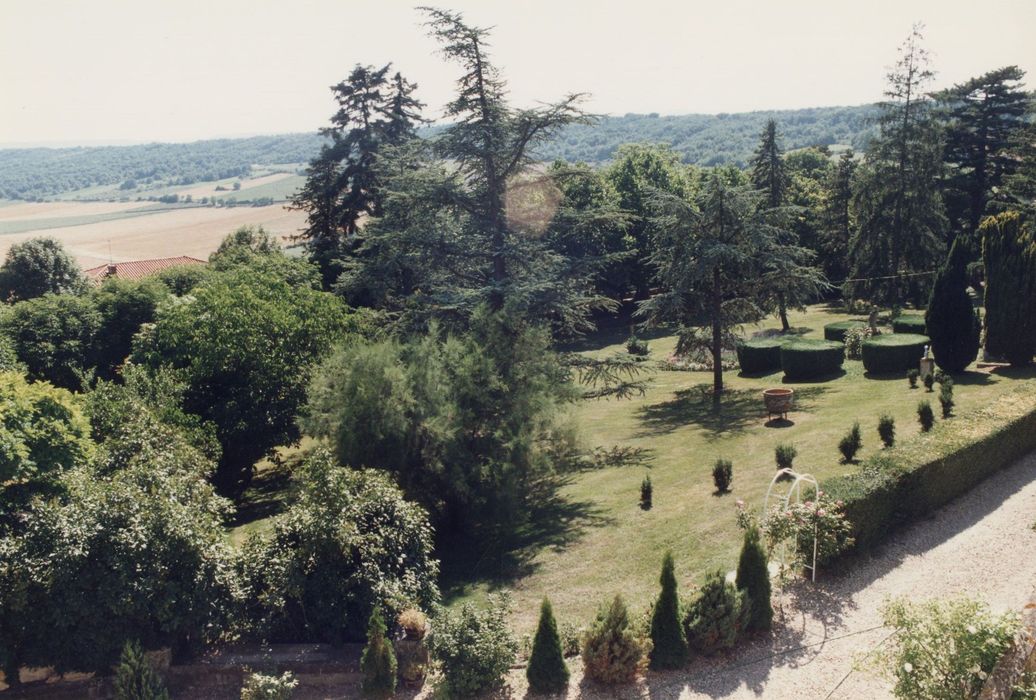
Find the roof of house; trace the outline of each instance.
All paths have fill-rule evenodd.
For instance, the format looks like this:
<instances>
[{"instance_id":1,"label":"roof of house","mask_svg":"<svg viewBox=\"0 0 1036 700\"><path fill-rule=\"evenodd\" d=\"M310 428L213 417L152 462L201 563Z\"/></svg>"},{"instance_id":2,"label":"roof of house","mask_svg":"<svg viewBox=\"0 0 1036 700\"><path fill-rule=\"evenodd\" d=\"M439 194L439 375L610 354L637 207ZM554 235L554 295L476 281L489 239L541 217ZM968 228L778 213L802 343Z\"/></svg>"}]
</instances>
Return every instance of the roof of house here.
<instances>
[{"instance_id":1,"label":"roof of house","mask_svg":"<svg viewBox=\"0 0 1036 700\"><path fill-rule=\"evenodd\" d=\"M88 269L83 272L92 282L99 283L110 277L117 277L122 279L139 280L169 267L185 265L207 264L202 260L187 256L177 256L168 258L111 263Z\"/></svg>"}]
</instances>

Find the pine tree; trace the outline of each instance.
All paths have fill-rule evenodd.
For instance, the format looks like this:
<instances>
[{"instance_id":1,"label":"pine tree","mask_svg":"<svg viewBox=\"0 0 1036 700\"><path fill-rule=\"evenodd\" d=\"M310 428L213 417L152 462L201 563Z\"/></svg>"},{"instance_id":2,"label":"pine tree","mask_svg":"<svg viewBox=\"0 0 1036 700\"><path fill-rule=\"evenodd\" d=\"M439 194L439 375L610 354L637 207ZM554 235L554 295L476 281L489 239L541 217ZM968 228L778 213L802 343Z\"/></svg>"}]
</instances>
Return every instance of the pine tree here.
<instances>
[{"instance_id":1,"label":"pine tree","mask_svg":"<svg viewBox=\"0 0 1036 700\"><path fill-rule=\"evenodd\" d=\"M987 218L980 227L983 238L983 255L987 280L985 326L987 351L995 356L1003 356L1014 366L1023 366L1031 363L1036 347L1036 314L1032 313L1036 305L1036 241L1032 225L1017 212L1006 212L995 217Z\"/></svg>"},{"instance_id":2,"label":"pine tree","mask_svg":"<svg viewBox=\"0 0 1036 700\"><path fill-rule=\"evenodd\" d=\"M124 646L116 672L114 684L114 692L116 700L169 700L169 695L162 681L149 662L140 644L134 641L129 641Z\"/></svg>"},{"instance_id":3,"label":"pine tree","mask_svg":"<svg viewBox=\"0 0 1036 700\"><path fill-rule=\"evenodd\" d=\"M732 648L747 624L751 603L745 599L745 593L726 582L722 571L708 572L698 595L688 608L685 621L688 642L693 649L704 655L710 655L720 650Z\"/></svg>"},{"instance_id":4,"label":"pine tree","mask_svg":"<svg viewBox=\"0 0 1036 700\"><path fill-rule=\"evenodd\" d=\"M532 651L526 671L530 689L535 693L550 694L563 692L567 688L569 673L563 657L561 643L551 605L548 599L543 598L538 626L533 642Z\"/></svg>"},{"instance_id":5,"label":"pine tree","mask_svg":"<svg viewBox=\"0 0 1036 700\"><path fill-rule=\"evenodd\" d=\"M820 257L825 275L832 280L842 280L848 277L849 270L848 263L849 248L855 224L852 208L854 182L857 165L854 151L850 148L845 151L839 159L826 184L826 189L821 216L821 230L819 243Z\"/></svg>"},{"instance_id":6,"label":"pine tree","mask_svg":"<svg viewBox=\"0 0 1036 700\"><path fill-rule=\"evenodd\" d=\"M392 645L386 636L386 627L380 610L376 605L369 618L367 636L367 643L361 655L360 666L363 674L362 691L367 698L388 698L395 692L397 664Z\"/></svg>"},{"instance_id":7,"label":"pine tree","mask_svg":"<svg viewBox=\"0 0 1036 700\"><path fill-rule=\"evenodd\" d=\"M740 590L744 590L750 603L750 611L746 629L763 631L771 629L773 616L770 581L767 556L760 541L759 529L753 525L746 531L737 569L735 585Z\"/></svg>"},{"instance_id":8,"label":"pine tree","mask_svg":"<svg viewBox=\"0 0 1036 700\"><path fill-rule=\"evenodd\" d=\"M967 290L965 246L959 238L952 245L947 262L936 279L926 313L926 325L935 361L942 370L951 373L961 373L977 357L980 341L981 325Z\"/></svg>"},{"instance_id":9,"label":"pine tree","mask_svg":"<svg viewBox=\"0 0 1036 700\"><path fill-rule=\"evenodd\" d=\"M677 586L674 570L673 553L667 552L664 557L660 579L661 591L653 609L651 629L652 650L650 656L650 667L657 670L680 668L687 663L688 656L688 647L684 631L681 625Z\"/></svg>"}]
</instances>

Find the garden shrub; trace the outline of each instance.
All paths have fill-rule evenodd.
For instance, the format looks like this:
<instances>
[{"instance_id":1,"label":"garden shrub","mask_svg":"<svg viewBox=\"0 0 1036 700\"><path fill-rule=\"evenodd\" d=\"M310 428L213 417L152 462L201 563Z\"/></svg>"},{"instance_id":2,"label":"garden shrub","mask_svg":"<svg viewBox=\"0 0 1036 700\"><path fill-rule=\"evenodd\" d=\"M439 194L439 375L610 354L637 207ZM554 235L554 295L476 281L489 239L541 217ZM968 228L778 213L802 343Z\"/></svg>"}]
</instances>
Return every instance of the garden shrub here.
<instances>
[{"instance_id":1,"label":"garden shrub","mask_svg":"<svg viewBox=\"0 0 1036 700\"><path fill-rule=\"evenodd\" d=\"M442 673L442 689L449 697L468 697L497 687L501 684L506 673L517 657L518 645L506 623L506 602L502 599L493 596L488 608L480 609L466 603L456 612L442 610L435 616L435 631L430 637L429 648Z\"/></svg>"},{"instance_id":2,"label":"garden shrub","mask_svg":"<svg viewBox=\"0 0 1036 700\"><path fill-rule=\"evenodd\" d=\"M564 661L562 647L551 605L548 599L544 598L541 605L540 616L526 672L530 690L536 693L547 694L563 692L567 687L570 673Z\"/></svg>"},{"instance_id":3,"label":"garden shrub","mask_svg":"<svg viewBox=\"0 0 1036 700\"><path fill-rule=\"evenodd\" d=\"M953 600L912 603L902 599L890 601L882 611L884 623L895 631L878 657L895 678L894 694L903 700L922 698L933 700L957 700L978 698L988 675L1011 645L1020 624L1016 614L993 615L984 603L962 598Z\"/></svg>"},{"instance_id":4,"label":"garden shrub","mask_svg":"<svg viewBox=\"0 0 1036 700\"><path fill-rule=\"evenodd\" d=\"M681 625L677 586L674 570L674 563L671 551L667 552L664 558L660 579L661 591L652 611L651 630L652 649L650 656L650 665L653 670L681 668L688 660L688 647L684 631Z\"/></svg>"},{"instance_id":5,"label":"garden shrub","mask_svg":"<svg viewBox=\"0 0 1036 700\"><path fill-rule=\"evenodd\" d=\"M794 446L786 444L778 444L775 449L775 459L777 467L779 470L792 468L794 459L797 455L797 450Z\"/></svg>"},{"instance_id":6,"label":"garden shrub","mask_svg":"<svg viewBox=\"0 0 1036 700\"><path fill-rule=\"evenodd\" d=\"M952 411L954 406L953 391L953 382L949 378L945 378L940 384L939 400L941 407L943 419L948 418L952 415Z\"/></svg>"},{"instance_id":7,"label":"garden shrub","mask_svg":"<svg viewBox=\"0 0 1036 700\"><path fill-rule=\"evenodd\" d=\"M814 540L816 540L816 562L818 567L826 566L840 555L851 548L855 542L852 533L852 526L846 517L844 511L844 502L831 499L821 490L814 499L795 504L786 512L785 519L790 522L790 535L794 541L796 552L801 561L812 565L814 549Z\"/></svg>"},{"instance_id":8,"label":"garden shrub","mask_svg":"<svg viewBox=\"0 0 1036 700\"><path fill-rule=\"evenodd\" d=\"M160 678L149 661L139 643L130 640L124 646L116 670L113 688L115 700L169 700L169 694Z\"/></svg>"},{"instance_id":9,"label":"garden shrub","mask_svg":"<svg viewBox=\"0 0 1036 700\"><path fill-rule=\"evenodd\" d=\"M918 403L917 410L918 418L922 432L929 432L933 426L935 421L933 412L929 401L924 400Z\"/></svg>"},{"instance_id":10,"label":"garden shrub","mask_svg":"<svg viewBox=\"0 0 1036 700\"><path fill-rule=\"evenodd\" d=\"M879 419L878 426L879 437L886 448L893 447L895 440L895 422L893 417L887 414L883 414Z\"/></svg>"},{"instance_id":11,"label":"garden shrub","mask_svg":"<svg viewBox=\"0 0 1036 700\"><path fill-rule=\"evenodd\" d=\"M732 648L749 621L750 605L746 600L745 593L726 581L722 571L717 570L706 575L705 581L695 598L688 607L684 622L689 646L700 654L710 655L722 650Z\"/></svg>"},{"instance_id":12,"label":"garden shrub","mask_svg":"<svg viewBox=\"0 0 1036 700\"><path fill-rule=\"evenodd\" d=\"M653 486L649 476L645 476L645 477L641 484L640 493L640 505L643 510L650 510L653 504Z\"/></svg>"},{"instance_id":13,"label":"garden shrub","mask_svg":"<svg viewBox=\"0 0 1036 700\"><path fill-rule=\"evenodd\" d=\"M870 373L877 374L904 372L917 367L924 354L924 347L930 343L928 336L912 334L899 333L879 335L864 341L862 345L862 357L865 370Z\"/></svg>"},{"instance_id":14,"label":"garden shrub","mask_svg":"<svg viewBox=\"0 0 1036 700\"><path fill-rule=\"evenodd\" d=\"M913 334L926 335L926 324L925 317L921 315L910 315L904 314L899 316L892 321L893 334Z\"/></svg>"},{"instance_id":15,"label":"garden shrub","mask_svg":"<svg viewBox=\"0 0 1036 700\"><path fill-rule=\"evenodd\" d=\"M753 525L746 530L737 568L735 586L746 594L750 607L747 629L754 631L763 631L771 629L773 614L771 595L771 586L768 565L768 559L760 540L760 532L757 526Z\"/></svg>"},{"instance_id":16,"label":"garden shrub","mask_svg":"<svg viewBox=\"0 0 1036 700\"><path fill-rule=\"evenodd\" d=\"M861 329L868 328L868 324L864 321L856 320L848 320L832 323L824 325L824 336L825 340L836 342L844 342L847 332L854 329Z\"/></svg>"},{"instance_id":17,"label":"garden shrub","mask_svg":"<svg viewBox=\"0 0 1036 700\"><path fill-rule=\"evenodd\" d=\"M637 338L636 335L631 335L626 344L627 353L639 357L646 357L650 352L648 343Z\"/></svg>"},{"instance_id":18,"label":"garden shrub","mask_svg":"<svg viewBox=\"0 0 1036 700\"><path fill-rule=\"evenodd\" d=\"M723 493L728 491L732 482L732 462L728 460L718 459L714 465L712 474L717 493Z\"/></svg>"},{"instance_id":19,"label":"garden shrub","mask_svg":"<svg viewBox=\"0 0 1036 700\"><path fill-rule=\"evenodd\" d=\"M851 463L854 459L856 454L862 447L862 437L859 423L855 422L849 432L840 439L838 448L842 455L842 463Z\"/></svg>"},{"instance_id":20,"label":"garden shrub","mask_svg":"<svg viewBox=\"0 0 1036 700\"><path fill-rule=\"evenodd\" d=\"M296 472L301 484L297 502L273 520L273 533L249 538L243 546L240 564L242 584L245 590L245 631L253 636L275 642L324 642L363 641L370 612L376 604L393 616L412 605L429 606L437 600L438 563L433 557L433 533L423 508L406 500L388 475L370 470L353 470L338 466L326 450L315 451Z\"/></svg>"},{"instance_id":21,"label":"garden shrub","mask_svg":"<svg viewBox=\"0 0 1036 700\"><path fill-rule=\"evenodd\" d=\"M967 289L966 259L970 246L963 245L963 238L958 238L952 244L947 261L934 283L926 315L927 334L932 340L932 354L937 365L946 371L952 373L963 372L968 365L976 359L979 349L981 324Z\"/></svg>"},{"instance_id":22,"label":"garden shrub","mask_svg":"<svg viewBox=\"0 0 1036 700\"><path fill-rule=\"evenodd\" d=\"M240 696L241 700L290 700L294 690L299 684L291 672L285 672L280 676L275 676L258 673L249 673L246 677Z\"/></svg>"},{"instance_id":23,"label":"garden shrub","mask_svg":"<svg viewBox=\"0 0 1036 700\"><path fill-rule=\"evenodd\" d=\"M862 344L866 339L879 335L869 325L862 328L857 328L849 330L846 334L844 340L846 356L848 359L857 360L862 359Z\"/></svg>"},{"instance_id":24,"label":"garden shrub","mask_svg":"<svg viewBox=\"0 0 1036 700\"><path fill-rule=\"evenodd\" d=\"M833 374L840 369L844 360L844 345L836 342L808 339L796 339L783 345L780 349L781 364L785 377L792 380L802 380L818 378Z\"/></svg>"},{"instance_id":25,"label":"garden shrub","mask_svg":"<svg viewBox=\"0 0 1036 700\"><path fill-rule=\"evenodd\" d=\"M910 368L907 373L908 382L911 389L917 388L917 383L920 373L918 368Z\"/></svg>"},{"instance_id":26,"label":"garden shrub","mask_svg":"<svg viewBox=\"0 0 1036 700\"><path fill-rule=\"evenodd\" d=\"M1036 449L1036 399L1027 388L1019 388L986 406L938 426L909 440L899 440L895 447L870 456L856 472L824 481L823 490L833 497L844 501L846 514L858 549L866 550L881 542L901 524L921 518L971 489L987 477Z\"/></svg>"},{"instance_id":27,"label":"garden shrub","mask_svg":"<svg viewBox=\"0 0 1036 700\"><path fill-rule=\"evenodd\" d=\"M391 642L386 638L386 628L380 608L376 605L372 611L368 622L367 641L361 655L360 666L363 677L361 688L363 696L382 700L389 697L395 692L396 684L397 663Z\"/></svg>"},{"instance_id":28,"label":"garden shrub","mask_svg":"<svg viewBox=\"0 0 1036 700\"><path fill-rule=\"evenodd\" d=\"M781 369L781 357L780 348L789 341L788 337L773 337L749 340L738 343L736 349L739 366L743 374L765 374Z\"/></svg>"},{"instance_id":29,"label":"garden shrub","mask_svg":"<svg viewBox=\"0 0 1036 700\"><path fill-rule=\"evenodd\" d=\"M593 625L583 637L581 655L587 677L601 684L615 684L631 682L646 670L651 649L651 641L643 638L631 628L627 608L621 596L616 596L610 605L599 610Z\"/></svg>"},{"instance_id":30,"label":"garden shrub","mask_svg":"<svg viewBox=\"0 0 1036 700\"><path fill-rule=\"evenodd\" d=\"M936 378L933 373L929 373L924 376L923 383L927 392L931 393L936 382Z\"/></svg>"}]
</instances>

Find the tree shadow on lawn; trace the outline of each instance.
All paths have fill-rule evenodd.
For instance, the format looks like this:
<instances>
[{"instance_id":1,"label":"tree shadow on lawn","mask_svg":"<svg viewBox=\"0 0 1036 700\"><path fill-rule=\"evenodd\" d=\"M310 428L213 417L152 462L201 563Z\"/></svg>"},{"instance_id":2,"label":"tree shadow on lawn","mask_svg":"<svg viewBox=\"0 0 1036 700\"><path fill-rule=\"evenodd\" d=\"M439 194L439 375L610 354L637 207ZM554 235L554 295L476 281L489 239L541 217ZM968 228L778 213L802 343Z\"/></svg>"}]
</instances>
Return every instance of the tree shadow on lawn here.
<instances>
[{"instance_id":1,"label":"tree shadow on lawn","mask_svg":"<svg viewBox=\"0 0 1036 700\"><path fill-rule=\"evenodd\" d=\"M292 467L282 461L277 461L272 466L257 473L248 488L236 504L235 512L229 523L229 527L237 527L279 514L287 508L294 495L292 481Z\"/></svg>"},{"instance_id":2,"label":"tree shadow on lawn","mask_svg":"<svg viewBox=\"0 0 1036 700\"><path fill-rule=\"evenodd\" d=\"M636 437L649 437L662 435L689 425L701 427L716 436L742 433L754 424L764 425L768 415L759 389L729 389L724 392L718 405L712 401L711 384L700 384L693 387L676 391L672 400L649 405L636 409L642 427ZM811 411L820 396L829 389L823 387L810 386L795 390L794 411Z\"/></svg>"},{"instance_id":3,"label":"tree shadow on lawn","mask_svg":"<svg viewBox=\"0 0 1036 700\"><path fill-rule=\"evenodd\" d=\"M486 583L491 591L506 587L518 579L531 575L539 567L534 561L537 554L546 549L557 551L563 550L581 538L589 529L615 525L617 521L592 502L570 500L558 494L556 489L539 497L529 509L527 523L512 529L497 528L492 532L477 533L467 532L444 535L439 544L437 554L441 561L440 589L446 603L469 592L472 586Z\"/></svg>"}]
</instances>

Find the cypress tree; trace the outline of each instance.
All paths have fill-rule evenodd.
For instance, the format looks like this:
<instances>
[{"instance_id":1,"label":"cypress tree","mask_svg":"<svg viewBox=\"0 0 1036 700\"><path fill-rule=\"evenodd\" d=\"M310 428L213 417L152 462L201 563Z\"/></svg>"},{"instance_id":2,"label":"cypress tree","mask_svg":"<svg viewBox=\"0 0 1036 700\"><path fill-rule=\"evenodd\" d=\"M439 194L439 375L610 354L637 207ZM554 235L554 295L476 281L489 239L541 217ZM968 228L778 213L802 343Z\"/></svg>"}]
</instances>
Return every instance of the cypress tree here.
<instances>
[{"instance_id":1,"label":"cypress tree","mask_svg":"<svg viewBox=\"0 0 1036 700\"><path fill-rule=\"evenodd\" d=\"M562 692L568 687L569 671L564 661L559 634L549 599L543 598L539 621L526 674L530 689L536 693L549 694Z\"/></svg>"},{"instance_id":2,"label":"cypress tree","mask_svg":"<svg viewBox=\"0 0 1036 700\"><path fill-rule=\"evenodd\" d=\"M116 672L114 687L114 697L118 700L169 700L169 695L160 678L148 661L140 644L134 641L129 641L124 646Z\"/></svg>"},{"instance_id":3,"label":"cypress tree","mask_svg":"<svg viewBox=\"0 0 1036 700\"><path fill-rule=\"evenodd\" d=\"M967 290L966 261L965 247L959 238L952 245L948 259L935 281L926 314L926 325L935 361L941 369L949 373L960 373L977 357L980 341L980 322L975 312Z\"/></svg>"},{"instance_id":4,"label":"cypress tree","mask_svg":"<svg viewBox=\"0 0 1036 700\"><path fill-rule=\"evenodd\" d=\"M744 590L750 601L750 612L746 629L763 631L771 629L773 614L767 556L761 544L759 529L753 525L745 533L742 550L740 554L735 583L738 589Z\"/></svg>"},{"instance_id":5,"label":"cypress tree","mask_svg":"<svg viewBox=\"0 0 1036 700\"><path fill-rule=\"evenodd\" d=\"M1036 316L1032 313L1036 305L1036 244L1031 227L1018 212L1011 211L985 219L980 228L983 238L983 254L987 279L987 287L985 299L986 348L991 354L1004 357L1014 366L1023 366L1031 363L1036 347Z\"/></svg>"},{"instance_id":6,"label":"cypress tree","mask_svg":"<svg viewBox=\"0 0 1036 700\"><path fill-rule=\"evenodd\" d=\"M376 698L388 698L394 693L396 686L396 678L397 664L392 645L386 637L386 627L380 609L376 606L369 617L367 643L362 653L360 664L363 675L362 692L365 697Z\"/></svg>"},{"instance_id":7,"label":"cypress tree","mask_svg":"<svg viewBox=\"0 0 1036 700\"><path fill-rule=\"evenodd\" d=\"M660 579L661 591L654 607L651 626L652 650L650 656L650 668L655 669L676 669L686 664L688 656L688 647L684 631L680 621L678 595L672 553L667 551L664 558Z\"/></svg>"}]
</instances>

